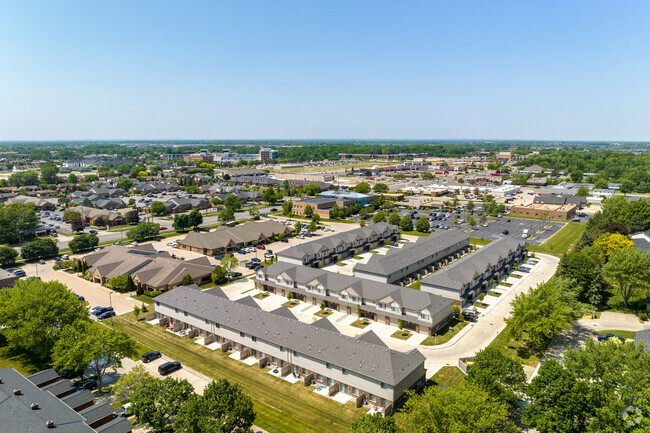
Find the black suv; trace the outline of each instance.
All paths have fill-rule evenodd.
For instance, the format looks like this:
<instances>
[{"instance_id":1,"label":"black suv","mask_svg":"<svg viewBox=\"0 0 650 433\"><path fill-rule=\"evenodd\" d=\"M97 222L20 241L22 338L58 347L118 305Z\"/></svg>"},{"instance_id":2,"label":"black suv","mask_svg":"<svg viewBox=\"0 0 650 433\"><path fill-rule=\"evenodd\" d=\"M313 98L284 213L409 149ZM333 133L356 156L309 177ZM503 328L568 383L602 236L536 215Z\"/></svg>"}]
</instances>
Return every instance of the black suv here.
<instances>
[{"instance_id":1,"label":"black suv","mask_svg":"<svg viewBox=\"0 0 650 433\"><path fill-rule=\"evenodd\" d=\"M142 355L141 359L143 363L148 363L161 357L162 356L160 352L158 351L151 351L153 352L148 352Z\"/></svg>"},{"instance_id":2,"label":"black suv","mask_svg":"<svg viewBox=\"0 0 650 433\"><path fill-rule=\"evenodd\" d=\"M178 361L173 361L162 364L158 368L158 373L162 375L166 375L181 368L181 363Z\"/></svg>"}]
</instances>

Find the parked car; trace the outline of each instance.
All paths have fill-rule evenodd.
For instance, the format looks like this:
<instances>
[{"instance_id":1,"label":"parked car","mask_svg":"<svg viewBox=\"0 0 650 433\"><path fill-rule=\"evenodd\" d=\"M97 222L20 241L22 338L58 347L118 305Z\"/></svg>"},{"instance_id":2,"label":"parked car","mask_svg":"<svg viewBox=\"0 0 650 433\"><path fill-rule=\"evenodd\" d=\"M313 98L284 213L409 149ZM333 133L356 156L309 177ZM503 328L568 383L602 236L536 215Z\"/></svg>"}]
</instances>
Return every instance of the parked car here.
<instances>
[{"instance_id":1,"label":"parked car","mask_svg":"<svg viewBox=\"0 0 650 433\"><path fill-rule=\"evenodd\" d=\"M116 313L113 311L105 311L105 312L98 315L97 317L100 321L101 320L116 316Z\"/></svg>"},{"instance_id":2,"label":"parked car","mask_svg":"<svg viewBox=\"0 0 650 433\"><path fill-rule=\"evenodd\" d=\"M283 239L282 237L281 242L286 243L290 242L287 240L289 239L284 238Z\"/></svg>"},{"instance_id":3,"label":"parked car","mask_svg":"<svg viewBox=\"0 0 650 433\"><path fill-rule=\"evenodd\" d=\"M103 314L110 311L114 311L112 307L95 307L92 311L91 309L91 314L97 317L98 317Z\"/></svg>"},{"instance_id":4,"label":"parked car","mask_svg":"<svg viewBox=\"0 0 650 433\"><path fill-rule=\"evenodd\" d=\"M61 259L64 260L69 260L69 256L65 254L61 256Z\"/></svg>"},{"instance_id":5,"label":"parked car","mask_svg":"<svg viewBox=\"0 0 650 433\"><path fill-rule=\"evenodd\" d=\"M130 245L134 246L138 246L140 244L136 241L134 241L130 243L132 244Z\"/></svg>"},{"instance_id":6,"label":"parked car","mask_svg":"<svg viewBox=\"0 0 650 433\"><path fill-rule=\"evenodd\" d=\"M240 249L236 251L240 254L244 254L248 253L248 251L244 249Z\"/></svg>"},{"instance_id":7,"label":"parked car","mask_svg":"<svg viewBox=\"0 0 650 433\"><path fill-rule=\"evenodd\" d=\"M181 368L182 367L180 362L178 361L170 361L159 366L158 369L159 374L164 375L166 375Z\"/></svg>"},{"instance_id":8,"label":"parked car","mask_svg":"<svg viewBox=\"0 0 650 433\"><path fill-rule=\"evenodd\" d=\"M237 278L242 276L242 273L240 272L232 272L228 275L232 278Z\"/></svg>"},{"instance_id":9,"label":"parked car","mask_svg":"<svg viewBox=\"0 0 650 433\"><path fill-rule=\"evenodd\" d=\"M219 260L225 257L227 255L223 253L219 254L214 256L215 259L219 259Z\"/></svg>"},{"instance_id":10,"label":"parked car","mask_svg":"<svg viewBox=\"0 0 650 433\"><path fill-rule=\"evenodd\" d=\"M597 336L597 340L600 341L606 341L612 339L616 341L617 340L621 342L625 342L625 339L622 338L610 333L606 334L600 334Z\"/></svg>"},{"instance_id":11,"label":"parked car","mask_svg":"<svg viewBox=\"0 0 650 433\"><path fill-rule=\"evenodd\" d=\"M511 219L506 219L507 224L508 223L511 222Z\"/></svg>"},{"instance_id":12,"label":"parked car","mask_svg":"<svg viewBox=\"0 0 650 433\"><path fill-rule=\"evenodd\" d=\"M502 233L504 235L508 235L509 233L509 231L507 230L503 230Z\"/></svg>"},{"instance_id":13,"label":"parked car","mask_svg":"<svg viewBox=\"0 0 650 433\"><path fill-rule=\"evenodd\" d=\"M252 270L257 271L257 270L262 268L265 266L261 265L263 264L257 263L252 267Z\"/></svg>"},{"instance_id":14,"label":"parked car","mask_svg":"<svg viewBox=\"0 0 650 433\"><path fill-rule=\"evenodd\" d=\"M92 234L96 234L98 233L97 230L92 229L88 231L90 232L88 233Z\"/></svg>"},{"instance_id":15,"label":"parked car","mask_svg":"<svg viewBox=\"0 0 650 433\"><path fill-rule=\"evenodd\" d=\"M46 264L45 260L41 259L37 261L39 262L38 263L42 265Z\"/></svg>"},{"instance_id":16,"label":"parked car","mask_svg":"<svg viewBox=\"0 0 650 433\"><path fill-rule=\"evenodd\" d=\"M148 363L154 360L158 359L162 356L160 352L158 351L153 351L145 353L141 357L141 359L143 363Z\"/></svg>"},{"instance_id":17,"label":"parked car","mask_svg":"<svg viewBox=\"0 0 650 433\"><path fill-rule=\"evenodd\" d=\"M478 319L478 314L473 311L469 310L466 310L461 313L463 316L465 320L474 322L475 321Z\"/></svg>"},{"instance_id":18,"label":"parked car","mask_svg":"<svg viewBox=\"0 0 650 433\"><path fill-rule=\"evenodd\" d=\"M85 301L85 298L82 296L75 293L74 292L75 297L80 301Z\"/></svg>"},{"instance_id":19,"label":"parked car","mask_svg":"<svg viewBox=\"0 0 650 433\"><path fill-rule=\"evenodd\" d=\"M13 273L15 276L22 277L26 276L26 275L25 271L21 269L18 269L13 272Z\"/></svg>"},{"instance_id":20,"label":"parked car","mask_svg":"<svg viewBox=\"0 0 650 433\"><path fill-rule=\"evenodd\" d=\"M268 258L273 258L274 256L274 254L269 252L266 252L264 255L265 258L270 259Z\"/></svg>"},{"instance_id":21,"label":"parked car","mask_svg":"<svg viewBox=\"0 0 650 433\"><path fill-rule=\"evenodd\" d=\"M275 212L279 210L276 208L271 208L270 210L271 212Z\"/></svg>"},{"instance_id":22,"label":"parked car","mask_svg":"<svg viewBox=\"0 0 650 433\"><path fill-rule=\"evenodd\" d=\"M94 379L90 379L85 381L81 384L81 389L88 390L93 390L97 388L97 383Z\"/></svg>"},{"instance_id":23,"label":"parked car","mask_svg":"<svg viewBox=\"0 0 650 433\"><path fill-rule=\"evenodd\" d=\"M264 245L257 245L256 248L259 249L264 250L266 249Z\"/></svg>"},{"instance_id":24,"label":"parked car","mask_svg":"<svg viewBox=\"0 0 650 433\"><path fill-rule=\"evenodd\" d=\"M164 226L162 226L158 229L161 230L167 230L168 228Z\"/></svg>"}]
</instances>

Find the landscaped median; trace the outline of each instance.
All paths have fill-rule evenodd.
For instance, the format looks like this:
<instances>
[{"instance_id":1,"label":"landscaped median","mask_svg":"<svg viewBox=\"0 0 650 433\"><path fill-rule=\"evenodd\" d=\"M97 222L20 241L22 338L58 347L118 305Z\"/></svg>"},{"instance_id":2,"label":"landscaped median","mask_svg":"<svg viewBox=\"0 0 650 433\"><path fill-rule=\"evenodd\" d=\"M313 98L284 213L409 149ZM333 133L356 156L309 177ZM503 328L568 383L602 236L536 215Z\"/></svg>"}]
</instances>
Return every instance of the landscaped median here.
<instances>
[{"instance_id":1,"label":"landscaped median","mask_svg":"<svg viewBox=\"0 0 650 433\"><path fill-rule=\"evenodd\" d=\"M254 424L272 433L310 433L347 432L353 421L367 411L355 408L353 403L341 404L325 398L314 393L313 388L287 382L267 374L267 369L260 369L257 365L251 366L228 358L228 353L211 350L196 344L187 337L179 337L158 326L152 326L143 321L137 321L133 315L129 314L114 318L113 324L115 328L126 332L139 342L207 376L214 379L223 378L240 383L245 393L252 397L257 417Z\"/></svg>"}]
</instances>

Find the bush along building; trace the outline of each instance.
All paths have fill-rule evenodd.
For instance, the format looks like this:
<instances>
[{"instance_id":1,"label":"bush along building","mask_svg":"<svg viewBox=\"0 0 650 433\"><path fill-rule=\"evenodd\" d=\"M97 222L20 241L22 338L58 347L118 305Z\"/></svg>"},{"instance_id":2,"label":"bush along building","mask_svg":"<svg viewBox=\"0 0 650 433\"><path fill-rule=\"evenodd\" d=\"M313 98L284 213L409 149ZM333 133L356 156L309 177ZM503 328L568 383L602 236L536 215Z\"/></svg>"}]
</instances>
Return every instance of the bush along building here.
<instances>
[{"instance_id":1,"label":"bush along building","mask_svg":"<svg viewBox=\"0 0 650 433\"><path fill-rule=\"evenodd\" d=\"M474 299L483 291L488 290L493 280L498 279L511 270L515 263L521 263L526 254L526 246L525 241L511 238L502 238L487 245L453 263L421 281L420 286L421 290L453 300L454 305L463 305Z\"/></svg>"},{"instance_id":2,"label":"bush along building","mask_svg":"<svg viewBox=\"0 0 650 433\"><path fill-rule=\"evenodd\" d=\"M399 230L397 226L384 223L378 223L367 227L363 227L342 233L296 245L276 254L278 261L314 267L318 268L370 250L377 247L396 242L399 238Z\"/></svg>"},{"instance_id":3,"label":"bush along building","mask_svg":"<svg viewBox=\"0 0 650 433\"><path fill-rule=\"evenodd\" d=\"M419 237L416 242L408 242L403 244L402 248L390 248L385 255L377 254L371 256L367 263L360 263L355 266L354 271L355 276L380 282L391 284L407 285L444 266L459 258L463 255L472 251L472 247L469 242L469 235L460 231L447 231L443 232L433 232L427 237Z\"/></svg>"},{"instance_id":4,"label":"bush along building","mask_svg":"<svg viewBox=\"0 0 650 433\"><path fill-rule=\"evenodd\" d=\"M295 375L305 387L313 384L326 386L328 396L338 392L348 395L358 408L365 403L382 407L389 415L405 397L405 391L421 387L425 382L424 356L414 349L406 353L390 349L371 331L356 337L346 336L337 331L333 324L325 318L311 324L300 322L285 306L271 312L263 311L251 297L230 301L219 288L202 291L195 286L180 286L155 298L155 314L161 326L170 326L175 330L188 330L188 334L202 336L206 344L219 343L222 351L238 351L242 360L254 356L260 369L269 366L278 369L280 376Z\"/></svg>"},{"instance_id":5,"label":"bush along building","mask_svg":"<svg viewBox=\"0 0 650 433\"><path fill-rule=\"evenodd\" d=\"M359 308L363 316L388 325L398 326L401 319L404 327L423 334L432 335L440 328L448 323L452 316L452 304L450 300L437 295L399 286L372 281L289 263L280 262L258 270L256 284L258 289L284 296L291 292L292 298L316 305L324 303L326 307L349 314L357 314Z\"/></svg>"}]
</instances>

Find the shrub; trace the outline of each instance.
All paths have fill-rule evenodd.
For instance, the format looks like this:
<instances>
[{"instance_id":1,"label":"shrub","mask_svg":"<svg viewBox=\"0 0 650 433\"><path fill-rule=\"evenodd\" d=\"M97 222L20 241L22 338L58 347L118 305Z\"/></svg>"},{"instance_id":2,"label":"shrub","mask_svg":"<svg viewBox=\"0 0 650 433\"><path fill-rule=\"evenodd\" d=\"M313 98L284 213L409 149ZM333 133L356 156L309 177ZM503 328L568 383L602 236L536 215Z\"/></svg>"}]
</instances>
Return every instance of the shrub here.
<instances>
[{"instance_id":1,"label":"shrub","mask_svg":"<svg viewBox=\"0 0 650 433\"><path fill-rule=\"evenodd\" d=\"M479 301L483 301L485 297L484 293L480 293L482 294L479 294Z\"/></svg>"},{"instance_id":2,"label":"shrub","mask_svg":"<svg viewBox=\"0 0 650 433\"><path fill-rule=\"evenodd\" d=\"M14 265L15 261L19 254L16 250L10 247L6 246L2 246L0 249L0 265L5 267Z\"/></svg>"},{"instance_id":3,"label":"shrub","mask_svg":"<svg viewBox=\"0 0 650 433\"><path fill-rule=\"evenodd\" d=\"M648 319L648 313L646 312L639 312L638 316L641 321L647 321Z\"/></svg>"},{"instance_id":4,"label":"shrub","mask_svg":"<svg viewBox=\"0 0 650 433\"><path fill-rule=\"evenodd\" d=\"M21 253L22 257L26 260L31 260L50 257L55 256L60 252L54 240L45 238L41 238L30 242L26 245L22 247Z\"/></svg>"},{"instance_id":5,"label":"shrub","mask_svg":"<svg viewBox=\"0 0 650 433\"><path fill-rule=\"evenodd\" d=\"M152 296L150 297L154 298L159 295L163 293L162 291L157 290L155 291L150 292L149 296Z\"/></svg>"}]
</instances>

